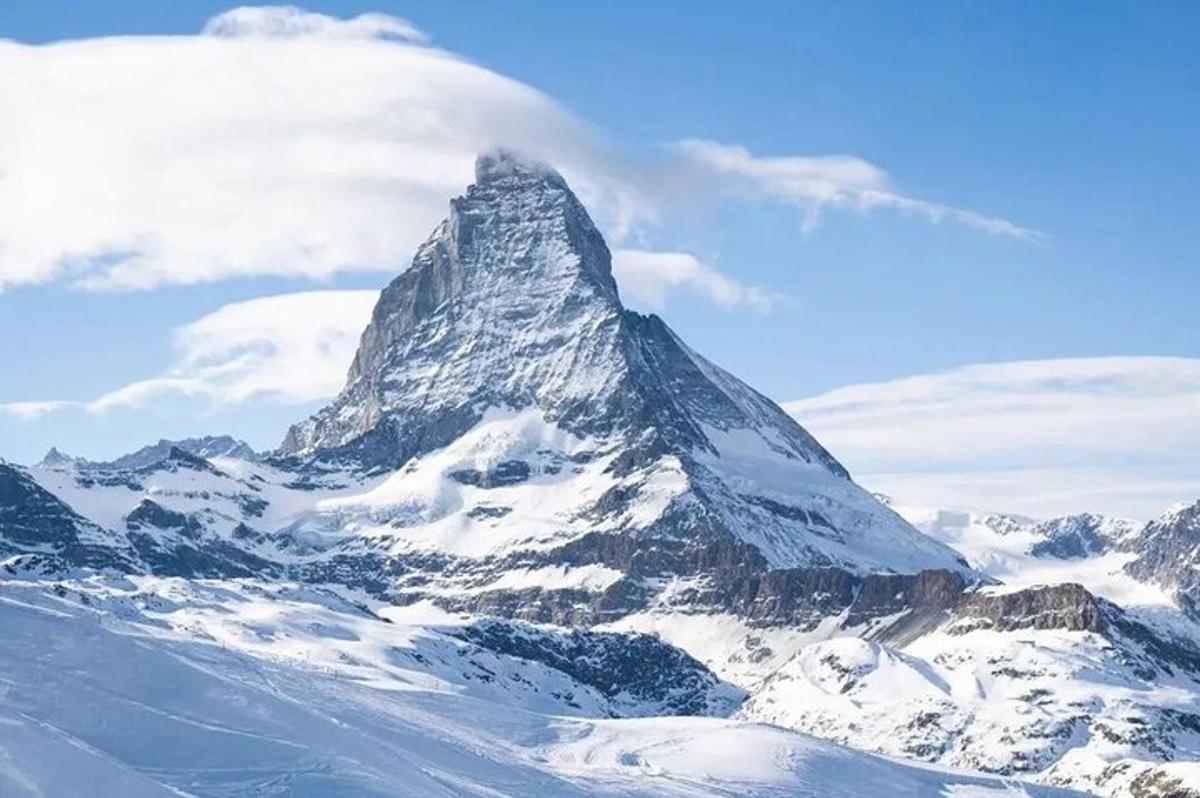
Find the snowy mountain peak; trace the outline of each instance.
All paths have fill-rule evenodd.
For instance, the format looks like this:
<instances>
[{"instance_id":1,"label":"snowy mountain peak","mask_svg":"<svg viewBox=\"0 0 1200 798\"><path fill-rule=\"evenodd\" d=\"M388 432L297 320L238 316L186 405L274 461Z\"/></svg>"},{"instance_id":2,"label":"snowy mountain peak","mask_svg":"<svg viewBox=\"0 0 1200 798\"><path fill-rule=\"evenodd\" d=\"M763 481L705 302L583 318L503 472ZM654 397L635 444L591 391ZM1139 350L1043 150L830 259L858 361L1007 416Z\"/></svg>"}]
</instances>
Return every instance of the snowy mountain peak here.
<instances>
[{"instance_id":1,"label":"snowy mountain peak","mask_svg":"<svg viewBox=\"0 0 1200 798\"><path fill-rule=\"evenodd\" d=\"M49 468L74 468L82 470L120 470L146 468L184 456L206 459L216 457L227 457L250 461L256 460L259 456L247 443L227 435L208 436L176 440L160 439L157 443L144 446L137 450L108 461L94 461L68 455L52 447L37 465Z\"/></svg>"},{"instance_id":2,"label":"snowy mountain peak","mask_svg":"<svg viewBox=\"0 0 1200 798\"><path fill-rule=\"evenodd\" d=\"M620 302L608 247L582 205L557 171L500 150L479 157L476 183L450 203L450 214L418 250L410 267L383 290L342 391L329 406L290 430L279 452L285 459L378 474L405 469L390 482L388 497L403 495L431 518L445 512L461 489L452 486L439 498L411 499L412 473L446 460L445 470L425 476L433 484L483 486L532 484L553 474L587 474L575 491L577 503L553 520L547 533L558 546L589 532L623 533L648 527L677 539L737 538L755 547L771 565L839 565L867 571L915 572L927 567L964 569L950 550L922 536L856 485L833 457L776 404L688 348L660 318L627 311ZM512 509L461 507L473 521ZM545 547L524 527L521 537L524 547ZM480 530L481 539L498 540L497 535Z\"/></svg>"},{"instance_id":3,"label":"snowy mountain peak","mask_svg":"<svg viewBox=\"0 0 1200 798\"><path fill-rule=\"evenodd\" d=\"M527 180L544 180L566 189L566 183L560 174L548 165L522 153L506 148L496 148L478 155L475 165L475 184L484 184L508 179Z\"/></svg>"},{"instance_id":4,"label":"snowy mountain peak","mask_svg":"<svg viewBox=\"0 0 1200 798\"><path fill-rule=\"evenodd\" d=\"M811 761L813 751L835 750L837 772L857 778L868 760L800 738L762 748L787 733L743 723L768 720L895 756L1091 788L1119 798L1178 796L1175 765L1200 760L1200 655L1183 620L1127 612L1074 579L1040 584L1043 573L1113 574L1138 546L1130 571L1200 597L1200 505L1169 515L1136 537L1129 523L1087 514L1049 521L946 510L922 511L911 518L970 556L972 565L858 486L835 458L776 404L690 349L661 318L633 313L621 304L606 244L561 174L502 150L479 158L477 177L403 272L382 292L339 396L290 432L280 452L263 458L228 436L160 442L105 464L54 456L29 469L0 464L0 624L17 632L0 639L0 761L42 762L37 756L5 755L11 728L32 752L73 733L128 772L125 731L142 741L165 729L179 739L162 758L135 757L158 785L199 795L288 794L496 794L462 779L476 769L514 795L588 795L544 769L592 767L596 750L645 794L748 794L745 775ZM903 777L892 765L841 793L829 789L842 779L789 777L759 794L887 795L1055 795L980 778ZM701 753L730 749L732 789L706 789L708 758L680 747L703 730ZM186 705L147 686L146 672L196 687L179 694L217 699ZM661 791L663 751L702 774ZM731 713L690 726L672 717L631 726L592 718ZM530 781L481 763L493 754L528 757ZM236 758L244 741L253 760L297 772L241 768ZM201 752L205 783L197 780L194 755L177 771L181 749ZM725 739L750 733L749 759ZM98 653L108 663L99 680L87 672ZM411 751L433 751L436 768L411 758ZM97 716L119 736L95 735Z\"/></svg>"},{"instance_id":5,"label":"snowy mountain peak","mask_svg":"<svg viewBox=\"0 0 1200 798\"><path fill-rule=\"evenodd\" d=\"M492 153L479 158L479 181L451 203L449 216L417 251L412 265L383 291L350 370L346 388L330 407L290 431L281 449L284 453L308 456L332 450L369 467L399 465L415 455L446 444L477 422L486 408L540 406L550 417L578 417L580 427L596 418L583 404L603 405L617 393L628 374L628 336L606 245L586 212L558 174L507 153Z\"/></svg>"},{"instance_id":6,"label":"snowy mountain peak","mask_svg":"<svg viewBox=\"0 0 1200 798\"><path fill-rule=\"evenodd\" d=\"M77 458L71 456L59 451L56 447L52 446L39 463L39 465L50 467L67 467L77 462Z\"/></svg>"}]
</instances>

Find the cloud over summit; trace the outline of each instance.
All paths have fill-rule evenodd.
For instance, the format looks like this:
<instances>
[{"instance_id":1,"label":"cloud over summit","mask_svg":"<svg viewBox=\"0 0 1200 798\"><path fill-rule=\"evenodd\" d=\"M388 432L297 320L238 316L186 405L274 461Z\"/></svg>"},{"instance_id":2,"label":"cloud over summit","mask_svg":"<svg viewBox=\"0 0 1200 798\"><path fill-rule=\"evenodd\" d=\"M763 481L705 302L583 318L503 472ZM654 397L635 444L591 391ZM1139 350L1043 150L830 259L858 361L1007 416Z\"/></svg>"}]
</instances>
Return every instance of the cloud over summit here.
<instances>
[{"instance_id":1,"label":"cloud over summit","mask_svg":"<svg viewBox=\"0 0 1200 798\"><path fill-rule=\"evenodd\" d=\"M30 45L0 40L0 94L10 123L0 127L0 288L60 281L91 290L132 290L267 274L323 280L344 271L399 271L445 210L445 201L469 182L475 154L499 145L524 149L562 170L617 245L636 227L656 224L669 214L680 184L699 187L714 199L735 199L750 190L772 200L799 206L811 227L822 210L888 208L935 220L945 218L1001 234L1025 235L1017 225L905 197L886 185L882 169L847 156L760 158L738 147L694 140L681 143L647 169L608 144L593 129L537 89L434 46L410 22L384 14L366 14L344 20L291 7L240 7L213 17L199 35L106 37ZM701 269L689 286L705 295L715 285Z\"/></svg>"}]
</instances>

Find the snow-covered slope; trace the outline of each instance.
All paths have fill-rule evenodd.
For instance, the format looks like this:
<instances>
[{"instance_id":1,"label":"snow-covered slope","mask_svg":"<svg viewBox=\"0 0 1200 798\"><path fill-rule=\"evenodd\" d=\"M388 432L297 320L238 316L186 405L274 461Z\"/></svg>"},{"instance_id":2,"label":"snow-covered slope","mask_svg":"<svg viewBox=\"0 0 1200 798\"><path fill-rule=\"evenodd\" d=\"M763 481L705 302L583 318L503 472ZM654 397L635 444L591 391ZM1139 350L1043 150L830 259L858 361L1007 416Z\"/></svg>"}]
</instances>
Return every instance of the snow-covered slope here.
<instances>
[{"instance_id":1,"label":"snow-covered slope","mask_svg":"<svg viewBox=\"0 0 1200 798\"><path fill-rule=\"evenodd\" d=\"M625 617L604 628L652 633L683 649L750 694L736 716L793 728L863 749L957 767L1030 777L1108 796L1184 796L1183 787L1200 791L1200 770L1183 766L1200 758L1200 628L1166 607L1126 612L1074 583L1039 587L993 586L961 595L923 625L907 624L905 610L893 616L862 617L851 605L809 626L761 624L737 616L653 611ZM1172 790L1157 793L1145 786L1163 778L1165 761L1175 770Z\"/></svg>"},{"instance_id":2,"label":"snow-covered slope","mask_svg":"<svg viewBox=\"0 0 1200 798\"><path fill-rule=\"evenodd\" d=\"M807 645L757 685L738 716L802 729L861 748L986 772L1037 774L1037 779L1110 795L1141 794L1132 785L1155 779L1161 759L1191 764L1200 761L1200 698L1195 647L1178 663L1166 663L1115 628L1038 628L1004 611L1015 627L1006 629L979 618L965 617L900 647L858 638L836 638ZM1186 785L1200 784L1200 764L1186 771Z\"/></svg>"},{"instance_id":3,"label":"snow-covered slope","mask_svg":"<svg viewBox=\"0 0 1200 798\"><path fill-rule=\"evenodd\" d=\"M335 596L299 588L138 578L121 581L92 580L51 589L38 583L0 582L0 791L7 798L84 795L233 797L274 796L398 796L409 798L573 796L873 796L1063 796L1055 790L882 760L781 729L712 717L599 718L602 701L586 687L535 662L488 652L445 632L452 619L399 613L391 624Z\"/></svg>"}]
</instances>

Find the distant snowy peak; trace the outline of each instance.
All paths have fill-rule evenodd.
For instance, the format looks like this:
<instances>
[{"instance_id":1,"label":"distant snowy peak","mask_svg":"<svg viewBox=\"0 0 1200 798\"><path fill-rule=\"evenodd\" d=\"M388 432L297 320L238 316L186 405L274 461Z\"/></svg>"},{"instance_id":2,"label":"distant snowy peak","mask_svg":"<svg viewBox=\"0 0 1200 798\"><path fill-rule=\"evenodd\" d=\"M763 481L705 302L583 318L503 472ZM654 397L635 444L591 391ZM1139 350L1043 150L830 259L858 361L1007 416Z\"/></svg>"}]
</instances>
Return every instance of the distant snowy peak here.
<instances>
[{"instance_id":1,"label":"distant snowy peak","mask_svg":"<svg viewBox=\"0 0 1200 798\"><path fill-rule=\"evenodd\" d=\"M129 470L150 467L171 459L173 449L198 458L227 457L250 461L258 460L258 454L245 442L227 435L222 435L174 440L160 439L157 443L145 446L133 452L108 461L93 461L67 455L52 447L38 465L50 468L65 468L70 467L99 470Z\"/></svg>"},{"instance_id":2,"label":"distant snowy peak","mask_svg":"<svg viewBox=\"0 0 1200 798\"><path fill-rule=\"evenodd\" d=\"M1038 522L1031 518L1019 515L1003 513L990 513L979 518L980 523L1001 535L1006 535L1027 530L1035 526Z\"/></svg>"},{"instance_id":3,"label":"distant snowy peak","mask_svg":"<svg viewBox=\"0 0 1200 798\"><path fill-rule=\"evenodd\" d=\"M969 511L944 508L897 507L900 514L928 534L953 546L970 560L977 559L986 552L1066 560L1097 556L1128 547L1144 526L1138 521L1089 513L1082 513L1041 520L1015 514L995 513L977 514Z\"/></svg>"},{"instance_id":4,"label":"distant snowy peak","mask_svg":"<svg viewBox=\"0 0 1200 798\"><path fill-rule=\"evenodd\" d=\"M1136 521L1087 513L1083 513L1052 519L1035 525L1034 532L1044 538L1031 547L1030 553L1036 556L1050 556L1062 559L1071 559L1099 555L1126 545L1139 531L1143 525Z\"/></svg>"},{"instance_id":5,"label":"distant snowy peak","mask_svg":"<svg viewBox=\"0 0 1200 798\"><path fill-rule=\"evenodd\" d=\"M69 467L84 461L79 458L74 457L61 452L57 448L52 446L39 463L40 466L56 468L63 467Z\"/></svg>"}]
</instances>

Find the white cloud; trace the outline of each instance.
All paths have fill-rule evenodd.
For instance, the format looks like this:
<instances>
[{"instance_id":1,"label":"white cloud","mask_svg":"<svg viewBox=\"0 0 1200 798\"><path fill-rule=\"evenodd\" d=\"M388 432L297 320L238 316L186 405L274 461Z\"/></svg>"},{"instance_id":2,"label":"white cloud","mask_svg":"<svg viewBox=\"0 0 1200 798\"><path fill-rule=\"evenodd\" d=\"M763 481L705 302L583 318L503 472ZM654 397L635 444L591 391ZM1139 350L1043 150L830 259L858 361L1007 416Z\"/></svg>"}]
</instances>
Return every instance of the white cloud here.
<instances>
[{"instance_id":1,"label":"white cloud","mask_svg":"<svg viewBox=\"0 0 1200 798\"><path fill-rule=\"evenodd\" d=\"M894 191L885 172L867 161L851 156L794 156L772 157L756 156L743 147L704 140L691 139L678 142L677 148L686 158L720 178L740 181L725 186L725 190L740 188L747 193L795 204L803 209L805 230L815 228L822 212L829 208L849 208L863 213L882 208L918 216L935 223L947 220L995 234L1026 240L1040 240L1042 234L1007 220L905 196Z\"/></svg>"},{"instance_id":2,"label":"white cloud","mask_svg":"<svg viewBox=\"0 0 1200 798\"><path fill-rule=\"evenodd\" d=\"M21 401L0 403L0 411L19 419L26 420L34 420L58 411L77 407L78 403L67 401Z\"/></svg>"},{"instance_id":3,"label":"white cloud","mask_svg":"<svg viewBox=\"0 0 1200 798\"><path fill-rule=\"evenodd\" d=\"M125 385L91 400L75 401L19 402L0 404L0 410L22 419L33 419L49 413L75 409L100 414L119 407L138 407L160 398L173 395L196 398L212 404L233 404L260 397L291 404L327 398L341 389L348 368L378 296L377 291L317 291L271 296L229 304L177 329L172 337L176 352L174 364L159 376Z\"/></svg>"},{"instance_id":4,"label":"white cloud","mask_svg":"<svg viewBox=\"0 0 1200 798\"><path fill-rule=\"evenodd\" d=\"M1093 509L1149 517L1171 501L1200 497L1200 359L1171 357L1108 357L983 364L885 382L850 386L784 406L847 464L862 483L907 501L1044 515Z\"/></svg>"},{"instance_id":5,"label":"white cloud","mask_svg":"<svg viewBox=\"0 0 1200 798\"><path fill-rule=\"evenodd\" d=\"M706 298L723 307L743 306L762 312L770 310L778 297L762 287L746 285L718 271L691 254L680 252L660 252L630 249L618 249L613 252L613 270L623 295L634 302L655 309L664 308L669 293L682 289Z\"/></svg>"},{"instance_id":6,"label":"white cloud","mask_svg":"<svg viewBox=\"0 0 1200 798\"><path fill-rule=\"evenodd\" d=\"M1029 232L1011 224L889 193L882 170L855 158L755 158L739 148L694 141L681 144L683 156L640 164L609 149L596 133L542 92L428 44L410 22L378 13L343 20L290 8L237 8L212 19L201 35L92 38L35 45L0 40L0 97L7 121L0 128L0 288L59 280L90 289L146 289L166 283L199 283L246 275L285 275L321 279L352 268L400 272L414 248L445 213L446 200L469 182L475 154L500 144L522 149L561 168L616 242L631 229L658 221L694 187L724 196L749 187L761 195L807 207L811 217L826 207L886 207L1022 236ZM707 296L726 297L730 291L708 278Z\"/></svg>"}]
</instances>

